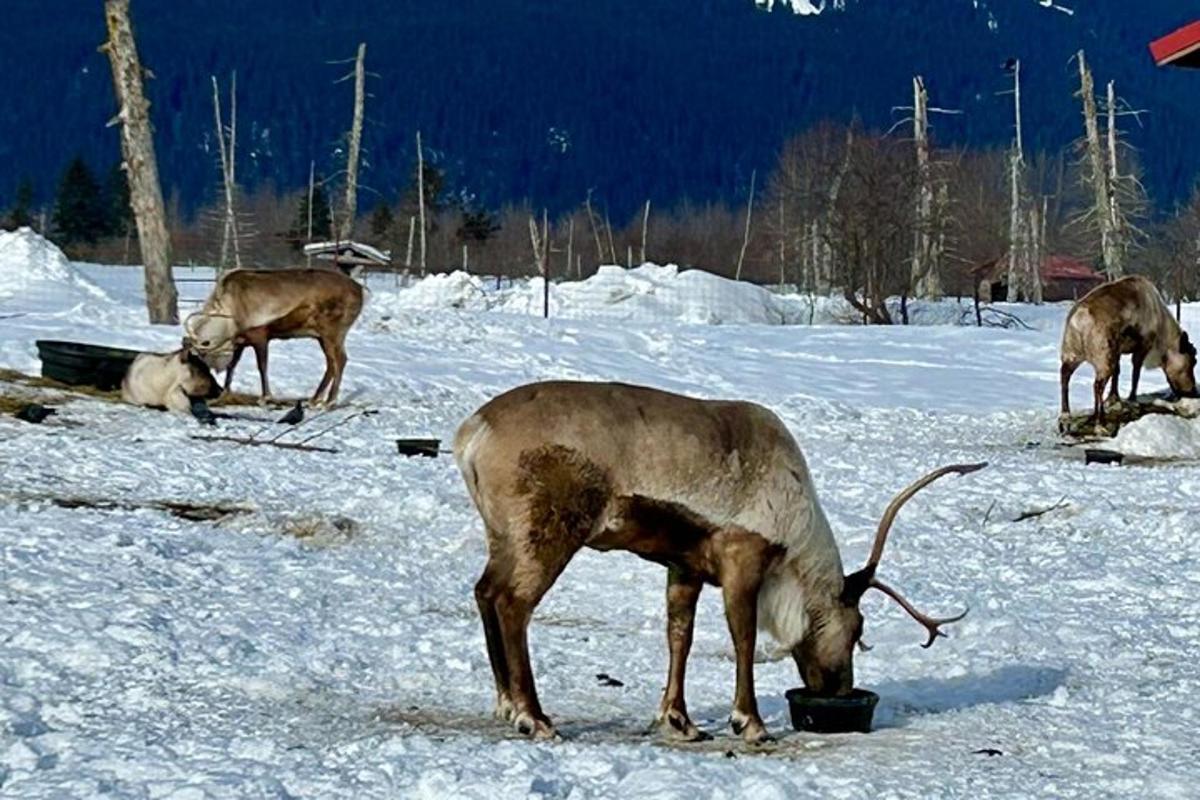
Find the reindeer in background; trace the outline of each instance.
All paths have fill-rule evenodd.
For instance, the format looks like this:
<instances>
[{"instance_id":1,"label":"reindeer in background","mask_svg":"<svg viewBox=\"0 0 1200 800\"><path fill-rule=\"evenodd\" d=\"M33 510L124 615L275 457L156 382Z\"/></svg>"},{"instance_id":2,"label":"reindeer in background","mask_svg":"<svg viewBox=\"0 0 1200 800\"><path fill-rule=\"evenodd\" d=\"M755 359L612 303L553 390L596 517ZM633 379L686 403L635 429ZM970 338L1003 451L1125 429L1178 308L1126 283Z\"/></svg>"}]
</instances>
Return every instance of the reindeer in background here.
<instances>
[{"instance_id":1,"label":"reindeer in background","mask_svg":"<svg viewBox=\"0 0 1200 800\"><path fill-rule=\"evenodd\" d=\"M1098 427L1104 423L1104 386L1111 380L1109 401L1119 401L1119 371L1121 354L1132 354L1132 378L1129 401L1135 400L1142 367L1161 367L1172 391L1177 395L1197 397L1194 373L1197 353L1187 334L1174 319L1152 282L1142 276L1128 276L1095 288L1074 304L1067 316L1062 337L1060 377L1061 403L1060 428L1069 421L1069 381L1081 363L1088 362L1094 368L1093 395L1093 421Z\"/></svg>"},{"instance_id":2,"label":"reindeer in background","mask_svg":"<svg viewBox=\"0 0 1200 800\"><path fill-rule=\"evenodd\" d=\"M226 369L225 391L231 390L234 369L247 345L254 350L260 375L263 400L270 398L268 375L268 344L273 339L314 338L318 340L326 359L326 371L312 398L313 403L333 404L337 397L347 360L345 341L348 331L357 319L363 306L363 286L339 271L322 269L252 270L238 269L221 276L202 309L185 320L186 341L217 369Z\"/></svg>"},{"instance_id":3,"label":"reindeer in background","mask_svg":"<svg viewBox=\"0 0 1200 800\"><path fill-rule=\"evenodd\" d=\"M758 710L753 677L756 631L761 627L791 651L804 684L816 694L847 695L854 685L853 656L864 629L858 602L873 587L893 598L929 631L928 647L946 624L962 618L931 619L874 576L891 526L899 508L919 490L944 474L974 472L985 464L946 466L925 476L900 493L885 509L868 562L861 570L847 574L800 449L783 422L769 410L748 402L705 401L651 389L620 384L550 382L526 385L493 398L462 424L454 440L455 458L486 529L489 557L475 590L497 691L496 714L535 738L553 737L554 729L537 698L527 645L527 627L536 605L579 549L624 550L667 566L667 636L670 658L667 686L658 714L665 734L691 741L706 736L689 719L684 694L684 677L698 598L705 584L720 586L736 654L736 687L730 724L748 743L769 739Z\"/></svg>"}]
</instances>

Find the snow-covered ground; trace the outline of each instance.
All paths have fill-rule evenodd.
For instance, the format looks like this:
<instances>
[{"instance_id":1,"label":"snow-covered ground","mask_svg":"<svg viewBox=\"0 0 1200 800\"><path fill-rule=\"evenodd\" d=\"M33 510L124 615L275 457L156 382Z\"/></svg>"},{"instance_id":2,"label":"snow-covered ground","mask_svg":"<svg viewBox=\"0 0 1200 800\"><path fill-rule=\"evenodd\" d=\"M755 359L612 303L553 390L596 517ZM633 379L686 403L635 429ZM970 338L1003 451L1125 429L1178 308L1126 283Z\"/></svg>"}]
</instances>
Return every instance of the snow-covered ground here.
<instances>
[{"instance_id":1,"label":"snow-covered ground","mask_svg":"<svg viewBox=\"0 0 1200 800\"><path fill-rule=\"evenodd\" d=\"M1165 468L1084 466L1080 454L1055 447L1058 306L1033 331L944 326L878 328L558 318L413 302L378 281L350 341L343 407L307 422L290 439L317 432L364 408L377 409L314 441L340 450L330 455L207 443L189 438L207 432L188 419L92 401L72 402L41 427L0 418L0 796L36 798L419 797L679 798L736 797L1193 797L1200 778L1200 715L1191 699L1200 688L1200 559L1196 548L1200 469L1187 462ZM913 500L898 520L880 573L933 613L972 610L928 651L920 628L881 596L864 600L870 652L856 656L858 682L882 695L870 735L796 736L810 745L792 756L761 756L726 737L727 747L696 753L662 748L635 733L654 716L666 669L662 569L627 555L584 553L573 562L538 611L530 632L541 697L566 737L560 743L538 744L494 735L490 674L471 590L485 556L480 527L450 458L400 458L395 436L450 436L460 420L493 394L526 381L554 377L626 380L699 395L756 399L781 413L802 445L848 566L862 563L879 513L895 491L934 465L986 459L992 466L972 476L943 480ZM0 238L0 367L38 371L33 339L51 337L168 349L181 332L144 325L137 270L74 265L6 253ZM725 738L734 667L717 592L702 597L688 679L690 707L701 726ZM39 498L50 494L110 499L240 503L257 511L221 524L189 522L159 511L65 509ZM273 344L272 383L284 395L311 392L323 365L315 343ZM782 692L798 683L794 667L764 644L757 691L768 726L781 735L788 728ZM479 720L478 730L428 730L400 721L410 713ZM221 433L245 435L270 428L277 412L249 410L268 422L224 421ZM1019 522L1015 517L1062 502L1065 507ZM249 364L238 375L242 389L256 386ZM1080 376L1074 402L1087 403L1087 378ZM601 686L598 672L618 678L622 687ZM1165 385L1151 373L1146 391Z\"/></svg>"}]
</instances>

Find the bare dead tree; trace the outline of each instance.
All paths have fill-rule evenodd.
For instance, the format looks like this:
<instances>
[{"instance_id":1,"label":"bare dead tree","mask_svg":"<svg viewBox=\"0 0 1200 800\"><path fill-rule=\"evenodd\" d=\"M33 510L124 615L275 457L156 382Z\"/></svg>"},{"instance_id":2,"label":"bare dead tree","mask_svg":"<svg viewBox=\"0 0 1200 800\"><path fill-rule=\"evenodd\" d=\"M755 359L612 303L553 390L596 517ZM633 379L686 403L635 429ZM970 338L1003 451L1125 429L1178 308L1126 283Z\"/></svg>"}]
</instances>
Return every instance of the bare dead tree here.
<instances>
[{"instance_id":1,"label":"bare dead tree","mask_svg":"<svg viewBox=\"0 0 1200 800\"><path fill-rule=\"evenodd\" d=\"M749 194L746 209L745 224L742 242L735 270L735 279L740 281L745 254L749 243L754 199L756 176L756 170L752 170Z\"/></svg>"},{"instance_id":2,"label":"bare dead tree","mask_svg":"<svg viewBox=\"0 0 1200 800\"><path fill-rule=\"evenodd\" d=\"M543 279L543 316L548 319L549 313L549 241L548 213L543 210L542 228L540 232L535 218L531 215L528 221L535 268L537 272Z\"/></svg>"},{"instance_id":3,"label":"bare dead tree","mask_svg":"<svg viewBox=\"0 0 1200 800\"><path fill-rule=\"evenodd\" d=\"M585 200L585 206L595 242L597 253L598 264L604 262L604 254L596 220L591 203L591 197L594 190L589 188Z\"/></svg>"},{"instance_id":4,"label":"bare dead tree","mask_svg":"<svg viewBox=\"0 0 1200 800\"><path fill-rule=\"evenodd\" d=\"M644 209L642 220L641 236L640 259L641 263L647 263L647 248L648 222L650 213L651 201L647 199Z\"/></svg>"},{"instance_id":5,"label":"bare dead tree","mask_svg":"<svg viewBox=\"0 0 1200 800\"><path fill-rule=\"evenodd\" d=\"M424 179L424 167L423 150L420 131L416 132L416 144L418 160L418 196L420 227L420 261L421 275L425 277L427 268L427 232Z\"/></svg>"},{"instance_id":6,"label":"bare dead tree","mask_svg":"<svg viewBox=\"0 0 1200 800\"><path fill-rule=\"evenodd\" d=\"M1112 224L1112 204L1110 194L1109 174L1105 162L1105 155L1100 136L1092 73L1086 62L1084 51L1080 50L1077 54L1080 76L1080 96L1083 108L1087 157L1089 168L1088 174L1093 196L1092 214L1100 233L1102 257L1106 275L1110 281L1119 277L1124 273L1120 254Z\"/></svg>"},{"instance_id":7,"label":"bare dead tree","mask_svg":"<svg viewBox=\"0 0 1200 800\"><path fill-rule=\"evenodd\" d=\"M928 94L921 76L915 76L913 80L914 101L913 110L914 139L917 163L917 184L913 249L910 281L915 297L936 298L941 296L940 277L933 267L933 213L934 189L930 164L930 154L928 112Z\"/></svg>"},{"instance_id":8,"label":"bare dead tree","mask_svg":"<svg viewBox=\"0 0 1200 800\"><path fill-rule=\"evenodd\" d=\"M153 324L178 324L178 297L172 274L171 245L154 149L148 102L142 84L144 71L139 59L129 14L129 0L104 0L108 41L100 48L109 56L119 110L109 125L120 123L124 171L129 182L130 200L138 231L138 238L144 265L144 281L149 321Z\"/></svg>"},{"instance_id":9,"label":"bare dead tree","mask_svg":"<svg viewBox=\"0 0 1200 800\"><path fill-rule=\"evenodd\" d=\"M219 88L216 76L212 76L214 112L224 193L223 229L219 265L219 270L224 270L228 263L229 250L232 245L235 268L241 268L240 240L235 207L235 185L236 175L234 166L236 134L236 71L231 79L231 102L230 125L228 129L223 125Z\"/></svg>"},{"instance_id":10,"label":"bare dead tree","mask_svg":"<svg viewBox=\"0 0 1200 800\"><path fill-rule=\"evenodd\" d=\"M574 215L569 218L568 225L568 237L566 255L566 268L564 271L564 276L569 276L573 262L574 236L574 228L575 224ZM577 268L576 275L577 278L581 277Z\"/></svg>"},{"instance_id":11,"label":"bare dead tree","mask_svg":"<svg viewBox=\"0 0 1200 800\"><path fill-rule=\"evenodd\" d=\"M1024 165L1024 154L1022 136L1020 90L1020 60L1015 60L1013 69L1014 83L1014 106L1015 134L1012 151L1010 155L1010 217L1007 292L1007 299L1011 304L1019 299L1023 273L1019 259L1024 238L1021 195L1022 177Z\"/></svg>"},{"instance_id":12,"label":"bare dead tree","mask_svg":"<svg viewBox=\"0 0 1200 800\"><path fill-rule=\"evenodd\" d=\"M353 76L355 84L354 107L351 129L349 135L349 142L346 173L345 218L340 228L340 239L349 241L352 237L357 211L358 174L359 169L365 97L365 61L366 43L359 43Z\"/></svg>"}]
</instances>

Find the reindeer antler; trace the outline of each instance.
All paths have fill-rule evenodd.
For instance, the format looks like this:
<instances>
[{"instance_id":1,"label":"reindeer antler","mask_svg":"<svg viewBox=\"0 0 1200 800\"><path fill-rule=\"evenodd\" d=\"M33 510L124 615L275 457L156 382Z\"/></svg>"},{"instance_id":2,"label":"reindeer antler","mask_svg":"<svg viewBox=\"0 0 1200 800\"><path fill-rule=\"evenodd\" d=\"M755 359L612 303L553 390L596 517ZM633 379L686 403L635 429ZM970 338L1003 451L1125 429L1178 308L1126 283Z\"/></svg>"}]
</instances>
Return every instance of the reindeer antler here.
<instances>
[{"instance_id":1,"label":"reindeer antler","mask_svg":"<svg viewBox=\"0 0 1200 800\"><path fill-rule=\"evenodd\" d=\"M929 634L929 639L921 646L928 649L939 636L945 637L945 633L940 630L941 625L957 622L965 617L969 610L968 608L961 613L952 617L938 619L930 617L917 610L913 605L896 590L876 579L872 578L869 583L870 586L879 590L893 599L918 622L926 628Z\"/></svg>"},{"instance_id":2,"label":"reindeer antler","mask_svg":"<svg viewBox=\"0 0 1200 800\"><path fill-rule=\"evenodd\" d=\"M944 475L952 473L967 474L981 469L988 465L986 461L981 463L952 465L945 466L931 472L913 483L897 495L886 508L880 520L872 550L864 569L873 569L880 561L889 531L900 508L920 490Z\"/></svg>"},{"instance_id":3,"label":"reindeer antler","mask_svg":"<svg viewBox=\"0 0 1200 800\"><path fill-rule=\"evenodd\" d=\"M846 579L853 582L854 587L852 595L856 601L867 588L875 588L886 594L894 600L929 632L929 639L921 646L929 648L937 637L946 635L940 630L940 626L961 620L967 611L953 617L937 619L924 615L895 590L875 578L874 573L880 561L889 531L901 507L919 491L942 476L952 473L966 474L982 469L987 462L972 464L947 465L931 472L916 481L899 493L889 504L882 515L870 555L864 568Z\"/></svg>"}]
</instances>

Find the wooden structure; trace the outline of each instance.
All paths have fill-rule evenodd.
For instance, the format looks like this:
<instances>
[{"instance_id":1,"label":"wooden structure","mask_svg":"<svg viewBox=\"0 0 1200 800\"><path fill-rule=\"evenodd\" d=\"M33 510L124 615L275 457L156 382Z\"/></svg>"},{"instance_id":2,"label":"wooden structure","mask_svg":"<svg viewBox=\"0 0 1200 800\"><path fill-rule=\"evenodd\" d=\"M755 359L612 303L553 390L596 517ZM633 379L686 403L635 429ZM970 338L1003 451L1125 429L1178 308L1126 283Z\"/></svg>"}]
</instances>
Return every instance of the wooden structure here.
<instances>
[{"instance_id":1,"label":"wooden structure","mask_svg":"<svg viewBox=\"0 0 1200 800\"><path fill-rule=\"evenodd\" d=\"M1049 302L1075 300L1105 281L1105 277L1086 264L1068 256L1050 255L1042 260L1039 271L1043 299ZM979 290L979 299L984 302L998 302L1007 299L1008 259L1006 255L971 268L970 273Z\"/></svg>"},{"instance_id":2,"label":"wooden structure","mask_svg":"<svg viewBox=\"0 0 1200 800\"><path fill-rule=\"evenodd\" d=\"M366 244L352 241L331 241L306 244L302 250L307 258L330 262L347 274L359 267L367 269L390 270L392 266L391 253Z\"/></svg>"},{"instance_id":3,"label":"wooden structure","mask_svg":"<svg viewBox=\"0 0 1200 800\"><path fill-rule=\"evenodd\" d=\"M1200 20L1196 20L1150 43L1149 48L1152 56L1159 67L1170 66L1193 68L1200 68Z\"/></svg>"}]
</instances>

